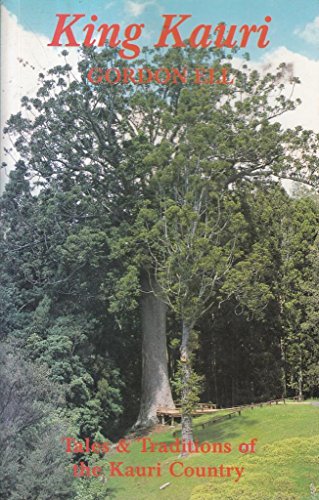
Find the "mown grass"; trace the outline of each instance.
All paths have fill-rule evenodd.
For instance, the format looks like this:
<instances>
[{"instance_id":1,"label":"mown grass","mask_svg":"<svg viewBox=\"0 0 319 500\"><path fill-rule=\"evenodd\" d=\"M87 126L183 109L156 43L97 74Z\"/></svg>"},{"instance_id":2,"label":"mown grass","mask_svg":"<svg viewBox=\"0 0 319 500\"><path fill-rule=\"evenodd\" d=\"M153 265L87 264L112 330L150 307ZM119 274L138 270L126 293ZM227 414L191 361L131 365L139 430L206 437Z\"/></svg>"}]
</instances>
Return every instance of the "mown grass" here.
<instances>
[{"instance_id":1,"label":"mown grass","mask_svg":"<svg viewBox=\"0 0 319 500\"><path fill-rule=\"evenodd\" d=\"M140 465L151 466L161 462L162 477L109 478L100 490L99 499L113 498L123 500L183 499L198 500L305 500L313 498L310 494L310 483L319 484L319 406L289 404L246 410L239 416L209 426L202 430L196 430L196 437L201 442L231 442L233 451L229 454L201 453L192 455L185 459L180 459L177 454L167 453L140 453L141 444L132 442L129 454L114 454L107 460L122 461L127 465ZM237 477L224 478L172 477L168 471L169 465L176 460L182 460L186 466L235 466L244 467L243 477L237 482L233 479ZM239 443L248 442L253 438L257 438L256 453L244 455L238 451ZM154 441L171 443L175 440L170 429L161 433L156 433L151 436ZM206 416L195 419L194 424L208 419ZM160 486L167 482L171 484L161 491Z\"/></svg>"}]
</instances>

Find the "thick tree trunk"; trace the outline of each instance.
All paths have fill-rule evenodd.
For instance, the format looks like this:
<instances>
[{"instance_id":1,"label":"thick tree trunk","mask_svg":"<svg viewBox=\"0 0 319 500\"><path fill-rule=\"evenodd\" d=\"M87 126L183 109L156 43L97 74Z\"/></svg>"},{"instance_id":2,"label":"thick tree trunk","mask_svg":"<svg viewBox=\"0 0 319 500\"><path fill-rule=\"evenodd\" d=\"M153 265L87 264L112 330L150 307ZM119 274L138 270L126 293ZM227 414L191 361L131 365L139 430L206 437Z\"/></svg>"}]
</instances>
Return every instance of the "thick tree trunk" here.
<instances>
[{"instance_id":1,"label":"thick tree trunk","mask_svg":"<svg viewBox=\"0 0 319 500\"><path fill-rule=\"evenodd\" d=\"M139 415L134 428L149 427L157 423L157 417L156 412L159 407L175 408L172 396L168 374L168 363L166 333L166 306L162 300L155 295L159 287L153 280L151 284L149 277L146 275L142 277L142 324L143 341L142 350L142 392Z\"/></svg>"}]
</instances>

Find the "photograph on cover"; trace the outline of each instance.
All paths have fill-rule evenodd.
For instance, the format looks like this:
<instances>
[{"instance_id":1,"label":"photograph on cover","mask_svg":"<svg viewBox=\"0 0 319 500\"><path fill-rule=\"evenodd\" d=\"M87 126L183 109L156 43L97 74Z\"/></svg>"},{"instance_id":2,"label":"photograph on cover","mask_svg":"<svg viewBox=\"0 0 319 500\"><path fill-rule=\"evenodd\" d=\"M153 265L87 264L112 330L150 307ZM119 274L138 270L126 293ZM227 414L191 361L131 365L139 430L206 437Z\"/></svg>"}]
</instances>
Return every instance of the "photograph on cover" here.
<instances>
[{"instance_id":1,"label":"photograph on cover","mask_svg":"<svg viewBox=\"0 0 319 500\"><path fill-rule=\"evenodd\" d=\"M9 500L189 499L194 500L308 500L319 499L319 232L319 2L315 0L223 0L116 0L2 0L1 7L0 320L0 499Z\"/></svg>"}]
</instances>

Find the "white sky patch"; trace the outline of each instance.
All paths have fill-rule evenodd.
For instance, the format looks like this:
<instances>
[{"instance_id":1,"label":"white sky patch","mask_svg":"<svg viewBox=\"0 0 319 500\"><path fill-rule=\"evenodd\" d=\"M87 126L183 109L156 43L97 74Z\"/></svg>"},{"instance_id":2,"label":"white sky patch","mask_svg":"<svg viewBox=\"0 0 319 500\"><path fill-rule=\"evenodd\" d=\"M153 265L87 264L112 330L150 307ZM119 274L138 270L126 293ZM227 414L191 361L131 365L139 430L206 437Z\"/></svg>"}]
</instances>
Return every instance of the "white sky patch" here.
<instances>
[{"instance_id":1,"label":"white sky patch","mask_svg":"<svg viewBox=\"0 0 319 500\"><path fill-rule=\"evenodd\" d=\"M297 106L295 110L285 113L275 119L285 128L294 128L299 125L306 129L313 130L319 134L319 60L312 60L297 53L291 51L284 47L280 47L273 52L266 54L261 62L257 63L253 61L247 63L248 67L258 70L261 74L272 73L284 62L288 68L287 80L291 77L298 77L302 83L295 85L293 89L292 85L287 81L287 86L285 90L285 95L293 100L300 99L302 103ZM294 181L284 180L282 183L286 190L291 193L295 185ZM235 57L234 64L237 68L241 68L245 62L241 59ZM293 92L291 95L292 88Z\"/></svg>"},{"instance_id":2,"label":"white sky patch","mask_svg":"<svg viewBox=\"0 0 319 500\"><path fill-rule=\"evenodd\" d=\"M306 24L306 26L301 30L299 29L295 31L295 35L296 34L301 38L307 42L313 45L315 45L319 47L319 16L318 16L310 23Z\"/></svg>"},{"instance_id":3,"label":"white sky patch","mask_svg":"<svg viewBox=\"0 0 319 500\"><path fill-rule=\"evenodd\" d=\"M8 137L3 137L3 128L6 122L11 115L17 113L21 108L20 103L22 96L35 96L38 86L38 74L47 70L55 65L64 63L64 59L58 54L62 51L46 46L51 41L44 36L26 30L19 24L16 16L11 14L4 6L1 6L1 79L0 87L1 89L1 162L4 161L11 167L15 160L9 156L4 154L4 149L11 146ZM77 59L77 54L73 51L69 51L68 61L73 67ZM6 170L0 169L0 190L7 176Z\"/></svg>"},{"instance_id":4,"label":"white sky patch","mask_svg":"<svg viewBox=\"0 0 319 500\"><path fill-rule=\"evenodd\" d=\"M292 97L290 94L292 87L288 82L286 96L291 97L293 100L300 99L302 103L293 111L288 112L276 119L286 128L293 128L299 125L307 129L311 129L319 133L319 60L312 60L300 54L291 51L284 47L280 47L273 52L266 54L261 62L257 63L253 61L247 63L248 66L256 69L262 73L274 72L283 61L289 68L290 73L289 76L299 78L301 82L294 87ZM241 67L245 62L241 59L235 58L236 67Z\"/></svg>"},{"instance_id":5,"label":"white sky patch","mask_svg":"<svg viewBox=\"0 0 319 500\"><path fill-rule=\"evenodd\" d=\"M292 98L298 98L302 101L300 106L297 106L297 109L282 116L281 122L284 127L294 127L299 124L305 128L319 132L319 60L312 60L302 55L290 51L284 47L280 47L272 54L265 56L265 62L271 64L273 68L283 62L290 65L292 72L292 76L300 78L301 83L296 85Z\"/></svg>"},{"instance_id":6,"label":"white sky patch","mask_svg":"<svg viewBox=\"0 0 319 500\"><path fill-rule=\"evenodd\" d=\"M125 5L128 11L128 13L134 17L139 17L145 10L149 5L154 5L155 3L154 1L140 2L136 2L132 0L128 0Z\"/></svg>"}]
</instances>

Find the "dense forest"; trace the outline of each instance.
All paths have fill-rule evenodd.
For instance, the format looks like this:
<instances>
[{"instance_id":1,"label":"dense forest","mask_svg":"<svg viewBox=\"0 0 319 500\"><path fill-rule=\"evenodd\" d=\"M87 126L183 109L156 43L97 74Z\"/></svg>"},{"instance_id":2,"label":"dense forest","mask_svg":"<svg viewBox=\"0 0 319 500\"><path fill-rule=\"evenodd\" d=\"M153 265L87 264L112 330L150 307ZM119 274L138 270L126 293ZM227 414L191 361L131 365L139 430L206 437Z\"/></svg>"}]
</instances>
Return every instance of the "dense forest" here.
<instances>
[{"instance_id":1,"label":"dense forest","mask_svg":"<svg viewBox=\"0 0 319 500\"><path fill-rule=\"evenodd\" d=\"M12 149L6 152L17 162L0 200L0 302L1 308L0 425L0 495L2 499L75 498L70 479L66 480L63 466L68 462L59 440L62 435L116 440L132 428L146 427L156 423L156 408L183 403L185 431L191 434L190 407L199 400L224 407L282 397L319 397L318 288L318 232L319 206L315 191L318 180L318 137L312 131L282 129L276 118L299 105L286 96L286 89L298 84L297 79L288 81L285 64L274 74L261 74L244 66L240 69L232 68L236 85L210 85L180 84L158 85L108 84L88 85L84 77L89 67L122 67L126 64L118 58L116 50L84 50L75 76L66 62L40 77L37 95L23 98L20 113L10 118L5 130L12 140ZM222 50L183 49L165 52L146 51L136 66L192 68L210 65L217 71L233 62ZM294 180L289 193L283 188L282 179Z\"/></svg>"}]
</instances>

